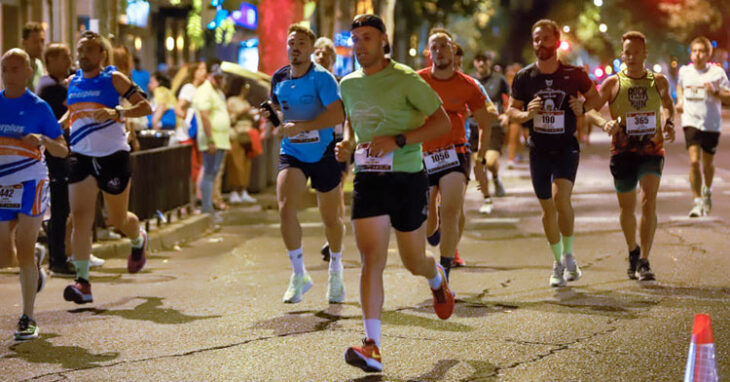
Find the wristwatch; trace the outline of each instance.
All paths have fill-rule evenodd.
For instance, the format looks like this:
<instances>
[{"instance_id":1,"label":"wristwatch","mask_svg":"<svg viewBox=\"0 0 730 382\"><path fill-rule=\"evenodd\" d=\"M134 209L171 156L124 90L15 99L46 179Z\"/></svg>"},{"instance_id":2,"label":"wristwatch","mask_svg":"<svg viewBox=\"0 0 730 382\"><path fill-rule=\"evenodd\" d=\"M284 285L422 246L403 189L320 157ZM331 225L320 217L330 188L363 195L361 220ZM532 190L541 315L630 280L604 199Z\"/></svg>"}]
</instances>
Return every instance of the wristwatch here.
<instances>
[{"instance_id":1,"label":"wristwatch","mask_svg":"<svg viewBox=\"0 0 730 382\"><path fill-rule=\"evenodd\" d=\"M399 134L394 137L396 145L400 148L403 148L406 144L406 139L405 135L401 134Z\"/></svg>"},{"instance_id":2,"label":"wristwatch","mask_svg":"<svg viewBox=\"0 0 730 382\"><path fill-rule=\"evenodd\" d=\"M120 104L113 109L115 110L117 114L117 118L119 119L123 118L124 114L124 110Z\"/></svg>"}]
</instances>

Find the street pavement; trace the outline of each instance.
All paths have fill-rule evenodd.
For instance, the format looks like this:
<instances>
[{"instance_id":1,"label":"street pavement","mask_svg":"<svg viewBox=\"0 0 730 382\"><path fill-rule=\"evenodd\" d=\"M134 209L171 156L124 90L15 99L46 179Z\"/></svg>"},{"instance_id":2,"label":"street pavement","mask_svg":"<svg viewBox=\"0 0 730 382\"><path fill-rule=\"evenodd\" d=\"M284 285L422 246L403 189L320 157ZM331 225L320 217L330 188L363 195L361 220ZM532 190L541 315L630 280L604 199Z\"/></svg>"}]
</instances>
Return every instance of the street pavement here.
<instances>
[{"instance_id":1,"label":"street pavement","mask_svg":"<svg viewBox=\"0 0 730 382\"><path fill-rule=\"evenodd\" d=\"M695 313L709 313L713 321L716 356L721 381L730 377L730 258L727 243L730 232L730 141L720 139L712 216L694 219L686 218L692 202L687 179L688 160L682 141L669 145L658 203L658 227L650 261L659 281L641 284L626 278L627 249L618 224L618 208L608 167L608 140L594 132L591 145L584 148L573 200L576 217L575 253L584 277L564 288L552 289L547 284L553 261L541 228L539 207L531 188L526 164L501 172L509 195L496 199L492 215L479 215L480 196L472 184L467 194L467 225L459 250L468 266L452 271L452 287L458 299L453 317L440 321L431 310L431 295L425 280L409 275L399 260L394 237L391 241L389 262L384 275L386 294L382 332L383 373L367 374L344 363L345 348L360 343L363 335L358 293L360 261L348 223L344 256L347 299L343 305L329 305L326 301L327 267L318 251L324 240L318 212L312 205L301 212L306 266L316 283L299 305L281 303L290 272L271 195L260 195L262 204L229 210L219 230L177 248L153 253L141 274L127 275L125 259L109 259L103 268L91 271L95 303L82 306L63 301L62 292L69 279L51 278L36 302L36 317L42 332L40 339L19 344L11 339L21 309L17 270L3 270L0 279L0 381L467 381L678 381L683 377Z\"/></svg>"}]
</instances>

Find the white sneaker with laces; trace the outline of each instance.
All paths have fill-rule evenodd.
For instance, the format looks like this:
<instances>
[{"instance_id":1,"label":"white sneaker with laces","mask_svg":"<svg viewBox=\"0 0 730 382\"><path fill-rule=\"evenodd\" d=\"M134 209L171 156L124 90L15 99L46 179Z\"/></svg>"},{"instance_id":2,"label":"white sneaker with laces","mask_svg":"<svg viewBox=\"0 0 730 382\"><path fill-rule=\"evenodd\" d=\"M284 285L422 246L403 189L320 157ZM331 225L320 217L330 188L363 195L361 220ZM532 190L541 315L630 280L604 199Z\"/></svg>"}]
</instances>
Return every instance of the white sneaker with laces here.
<instances>
[{"instance_id":1,"label":"white sneaker with laces","mask_svg":"<svg viewBox=\"0 0 730 382\"><path fill-rule=\"evenodd\" d=\"M565 268L560 262L554 261L553 270L549 280L550 287L562 287L566 285L566 282L563 275L564 275Z\"/></svg>"},{"instance_id":2,"label":"white sneaker with laces","mask_svg":"<svg viewBox=\"0 0 730 382\"><path fill-rule=\"evenodd\" d=\"M344 286L343 277L343 271L334 272L330 270L328 277L328 286L326 296L329 303L344 303L346 295Z\"/></svg>"},{"instance_id":3,"label":"white sneaker with laces","mask_svg":"<svg viewBox=\"0 0 730 382\"><path fill-rule=\"evenodd\" d=\"M561 262L564 268L565 268L564 273L564 277L567 282L571 282L576 281L581 277L582 273L579 267L575 261L573 254L564 254L561 258Z\"/></svg>"},{"instance_id":4,"label":"white sneaker with laces","mask_svg":"<svg viewBox=\"0 0 730 382\"><path fill-rule=\"evenodd\" d=\"M232 204L238 204L242 203L242 198L240 194L239 196L239 193L235 191L231 191L229 195L229 203Z\"/></svg>"},{"instance_id":5,"label":"white sneaker with laces","mask_svg":"<svg viewBox=\"0 0 730 382\"><path fill-rule=\"evenodd\" d=\"M492 198L485 198L484 203L479 209L479 213L486 214L491 214L493 210L493 203L491 199Z\"/></svg>"},{"instance_id":6,"label":"white sneaker with laces","mask_svg":"<svg viewBox=\"0 0 730 382\"><path fill-rule=\"evenodd\" d=\"M244 190L241 194L240 197L240 202L245 203L256 203L257 201L258 200L249 195L248 192Z\"/></svg>"},{"instance_id":7,"label":"white sneaker with laces","mask_svg":"<svg viewBox=\"0 0 730 382\"><path fill-rule=\"evenodd\" d=\"M298 303L302 300L303 294L307 292L313 286L313 282L309 274L305 273L301 275L293 274L291 276L289 285L283 297L283 303Z\"/></svg>"},{"instance_id":8,"label":"white sneaker with laces","mask_svg":"<svg viewBox=\"0 0 730 382\"><path fill-rule=\"evenodd\" d=\"M703 216L704 209L703 207L704 203L702 198L695 198L694 201L694 205L690 212L689 211L689 216L690 218Z\"/></svg>"}]
</instances>

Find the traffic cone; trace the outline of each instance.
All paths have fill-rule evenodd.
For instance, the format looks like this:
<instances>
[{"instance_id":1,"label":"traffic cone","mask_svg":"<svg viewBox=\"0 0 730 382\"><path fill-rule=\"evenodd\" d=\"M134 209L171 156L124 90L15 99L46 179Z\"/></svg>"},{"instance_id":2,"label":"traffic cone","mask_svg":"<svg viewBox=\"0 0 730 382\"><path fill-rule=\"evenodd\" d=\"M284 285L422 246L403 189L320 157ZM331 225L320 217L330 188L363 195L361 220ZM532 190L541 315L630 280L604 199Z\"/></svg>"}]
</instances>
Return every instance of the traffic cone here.
<instances>
[{"instance_id":1,"label":"traffic cone","mask_svg":"<svg viewBox=\"0 0 730 382\"><path fill-rule=\"evenodd\" d=\"M690 347L684 380L686 382L717 382L719 379L716 366L713 335L710 316L707 314L696 314L694 322Z\"/></svg>"}]
</instances>

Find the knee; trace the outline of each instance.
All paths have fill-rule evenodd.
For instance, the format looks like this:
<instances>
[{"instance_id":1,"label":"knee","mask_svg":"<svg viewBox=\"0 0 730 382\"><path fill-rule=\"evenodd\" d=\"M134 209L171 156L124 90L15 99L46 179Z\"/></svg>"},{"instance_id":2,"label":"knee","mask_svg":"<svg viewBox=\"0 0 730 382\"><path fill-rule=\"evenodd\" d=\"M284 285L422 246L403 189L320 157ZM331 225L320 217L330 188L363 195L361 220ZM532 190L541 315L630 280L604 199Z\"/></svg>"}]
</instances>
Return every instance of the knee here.
<instances>
[{"instance_id":1,"label":"knee","mask_svg":"<svg viewBox=\"0 0 730 382\"><path fill-rule=\"evenodd\" d=\"M695 159L691 159L690 162L690 166L691 170L696 171L698 171L700 168L700 161Z\"/></svg>"},{"instance_id":2,"label":"knee","mask_svg":"<svg viewBox=\"0 0 730 382\"><path fill-rule=\"evenodd\" d=\"M644 214L648 213L652 213L655 211L656 207L656 202L655 198L649 197L642 197L641 203L642 209L642 213Z\"/></svg>"},{"instance_id":3,"label":"knee","mask_svg":"<svg viewBox=\"0 0 730 382\"><path fill-rule=\"evenodd\" d=\"M333 214L328 214L323 216L322 218L324 226L329 229L334 229L341 228L343 225L343 221L340 214L338 213L331 213Z\"/></svg>"}]
</instances>

